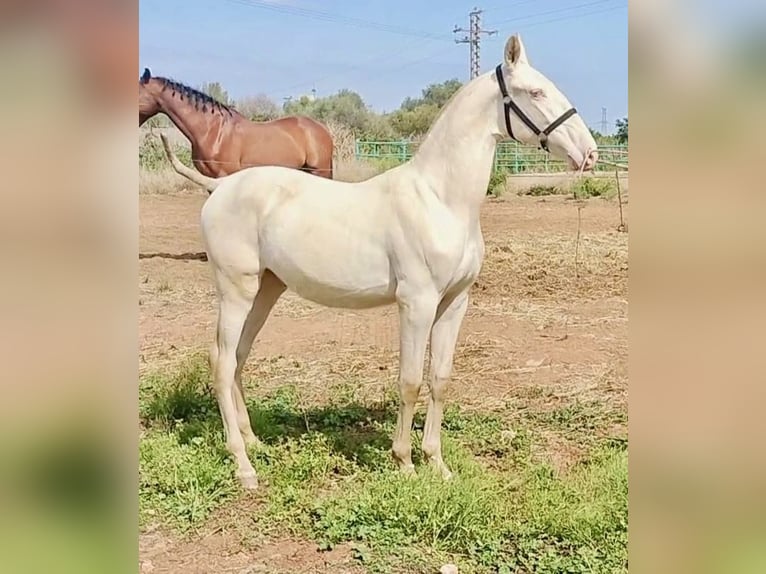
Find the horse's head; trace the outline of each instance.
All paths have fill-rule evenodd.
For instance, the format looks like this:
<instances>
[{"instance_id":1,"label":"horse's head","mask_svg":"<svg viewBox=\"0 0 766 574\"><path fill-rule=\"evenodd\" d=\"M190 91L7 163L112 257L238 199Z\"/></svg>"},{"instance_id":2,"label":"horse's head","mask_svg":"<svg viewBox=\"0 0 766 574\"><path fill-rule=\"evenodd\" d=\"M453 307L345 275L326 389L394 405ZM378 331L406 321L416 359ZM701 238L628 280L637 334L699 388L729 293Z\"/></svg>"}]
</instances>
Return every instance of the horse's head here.
<instances>
[{"instance_id":1,"label":"horse's head","mask_svg":"<svg viewBox=\"0 0 766 574\"><path fill-rule=\"evenodd\" d=\"M496 70L498 85L498 132L501 137L511 137L526 144L539 145L548 151L555 157L567 161L571 168L584 171L592 169L598 158L597 145L590 131L564 94L545 76L529 64L523 44L519 35L513 35L508 40L505 47L504 62Z\"/></svg>"},{"instance_id":2,"label":"horse's head","mask_svg":"<svg viewBox=\"0 0 766 574\"><path fill-rule=\"evenodd\" d=\"M139 81L139 96L138 100L139 122L139 126L153 116L161 111L161 107L159 102L155 95L151 83L152 77L149 69L145 68L143 73Z\"/></svg>"}]
</instances>

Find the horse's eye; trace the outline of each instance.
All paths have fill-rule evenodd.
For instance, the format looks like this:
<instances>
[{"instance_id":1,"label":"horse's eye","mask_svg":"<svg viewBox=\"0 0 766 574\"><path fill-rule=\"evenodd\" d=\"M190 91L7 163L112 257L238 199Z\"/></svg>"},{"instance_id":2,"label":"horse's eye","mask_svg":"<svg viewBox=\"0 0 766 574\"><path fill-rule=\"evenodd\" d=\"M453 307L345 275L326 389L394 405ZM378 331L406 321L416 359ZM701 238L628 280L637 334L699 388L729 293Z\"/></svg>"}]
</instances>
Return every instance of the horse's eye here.
<instances>
[{"instance_id":1,"label":"horse's eye","mask_svg":"<svg viewBox=\"0 0 766 574\"><path fill-rule=\"evenodd\" d=\"M544 93L542 89L532 89L531 91L530 89L530 94L533 98L538 99L543 97Z\"/></svg>"}]
</instances>

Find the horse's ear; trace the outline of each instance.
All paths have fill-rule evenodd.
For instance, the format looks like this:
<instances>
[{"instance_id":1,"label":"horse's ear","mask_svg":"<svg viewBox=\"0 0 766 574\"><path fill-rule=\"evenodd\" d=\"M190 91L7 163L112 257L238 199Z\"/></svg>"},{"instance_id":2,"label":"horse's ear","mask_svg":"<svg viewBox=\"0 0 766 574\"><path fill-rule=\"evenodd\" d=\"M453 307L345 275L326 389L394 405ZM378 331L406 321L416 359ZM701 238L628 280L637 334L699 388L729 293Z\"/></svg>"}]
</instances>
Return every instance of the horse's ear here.
<instances>
[{"instance_id":1,"label":"horse's ear","mask_svg":"<svg viewBox=\"0 0 766 574\"><path fill-rule=\"evenodd\" d=\"M145 68L142 76L140 80L144 83L148 81L151 77L151 73L149 69L150 68Z\"/></svg>"},{"instance_id":2,"label":"horse's ear","mask_svg":"<svg viewBox=\"0 0 766 574\"><path fill-rule=\"evenodd\" d=\"M508 66L513 66L519 63L528 63L524 46L519 34L513 34L507 41L505 48L505 61Z\"/></svg>"}]
</instances>

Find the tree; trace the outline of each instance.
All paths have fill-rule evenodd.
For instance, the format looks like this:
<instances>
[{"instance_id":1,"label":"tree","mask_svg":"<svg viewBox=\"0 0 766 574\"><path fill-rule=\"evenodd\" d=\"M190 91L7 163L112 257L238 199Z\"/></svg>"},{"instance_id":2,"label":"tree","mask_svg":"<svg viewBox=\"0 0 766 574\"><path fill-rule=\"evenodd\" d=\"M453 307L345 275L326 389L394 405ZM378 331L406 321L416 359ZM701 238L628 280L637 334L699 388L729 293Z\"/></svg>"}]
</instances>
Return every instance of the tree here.
<instances>
[{"instance_id":1,"label":"tree","mask_svg":"<svg viewBox=\"0 0 766 574\"><path fill-rule=\"evenodd\" d=\"M246 97L241 99L236 102L235 106L238 112L244 116L254 121L266 121L274 119L280 116L281 110L274 101L264 94L258 94L258 95Z\"/></svg>"},{"instance_id":2,"label":"tree","mask_svg":"<svg viewBox=\"0 0 766 574\"><path fill-rule=\"evenodd\" d=\"M409 137L425 134L434 122L441 109L434 104L429 103L418 105L409 109L401 109L391 114L390 120L394 130L402 136Z\"/></svg>"},{"instance_id":3,"label":"tree","mask_svg":"<svg viewBox=\"0 0 766 574\"><path fill-rule=\"evenodd\" d=\"M443 107L455 93L462 87L462 83L457 79L451 79L443 82L429 85L423 90L420 98L406 98L401 105L400 109L391 114L390 119L393 127L401 136L410 137L423 134L428 131Z\"/></svg>"},{"instance_id":4,"label":"tree","mask_svg":"<svg viewBox=\"0 0 766 574\"><path fill-rule=\"evenodd\" d=\"M440 83L428 85L422 92L421 98L406 98L402 104L400 109L405 110L411 110L422 105L432 105L440 110L458 90L462 87L462 83L458 79L454 78Z\"/></svg>"},{"instance_id":5,"label":"tree","mask_svg":"<svg viewBox=\"0 0 766 574\"><path fill-rule=\"evenodd\" d=\"M616 135L605 135L596 130L589 128L590 131L595 140L598 145L613 145L616 143L618 143Z\"/></svg>"},{"instance_id":6,"label":"tree","mask_svg":"<svg viewBox=\"0 0 766 574\"><path fill-rule=\"evenodd\" d=\"M305 115L323 122L336 122L347 126L357 133L363 132L368 125L372 114L359 94L351 90L344 89L333 95L313 100L305 96L299 99L286 102L284 106L284 112L290 115Z\"/></svg>"},{"instance_id":7,"label":"tree","mask_svg":"<svg viewBox=\"0 0 766 574\"><path fill-rule=\"evenodd\" d=\"M219 82L206 82L201 85L200 90L221 103L227 106L230 102L228 94L223 88Z\"/></svg>"},{"instance_id":8,"label":"tree","mask_svg":"<svg viewBox=\"0 0 766 574\"><path fill-rule=\"evenodd\" d=\"M628 144L628 119L626 116L625 118L616 120L616 124L617 130L616 137L617 141L621 144Z\"/></svg>"}]
</instances>

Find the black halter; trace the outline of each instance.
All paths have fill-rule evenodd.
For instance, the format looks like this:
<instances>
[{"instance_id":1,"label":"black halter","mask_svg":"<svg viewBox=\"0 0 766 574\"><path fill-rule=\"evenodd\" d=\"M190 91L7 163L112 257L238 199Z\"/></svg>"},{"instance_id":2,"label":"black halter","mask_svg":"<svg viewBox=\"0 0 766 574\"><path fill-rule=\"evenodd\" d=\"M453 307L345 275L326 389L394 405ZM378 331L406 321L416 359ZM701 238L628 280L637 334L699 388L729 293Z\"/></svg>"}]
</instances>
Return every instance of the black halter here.
<instances>
[{"instance_id":1,"label":"black halter","mask_svg":"<svg viewBox=\"0 0 766 574\"><path fill-rule=\"evenodd\" d=\"M500 90L503 97L505 122L508 133L511 138L518 141L513 134L510 118L510 111L513 110L516 114L534 134L538 136L541 148L548 152L547 141L548 135L570 117L577 113L576 108L572 108L565 112L548 126L545 130L540 130L534 123L511 98L508 92L502 72L502 64L496 67L496 74Z\"/></svg>"}]
</instances>

